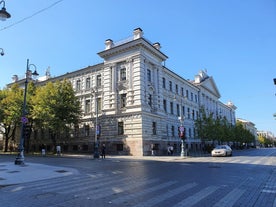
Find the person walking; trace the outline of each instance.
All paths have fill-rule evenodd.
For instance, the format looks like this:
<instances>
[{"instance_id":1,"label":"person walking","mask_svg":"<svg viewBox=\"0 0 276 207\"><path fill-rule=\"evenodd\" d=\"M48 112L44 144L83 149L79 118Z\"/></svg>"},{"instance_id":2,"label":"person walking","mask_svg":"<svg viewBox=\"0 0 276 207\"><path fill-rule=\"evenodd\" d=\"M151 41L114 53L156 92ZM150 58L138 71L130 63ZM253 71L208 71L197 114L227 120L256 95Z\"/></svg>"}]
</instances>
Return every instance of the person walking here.
<instances>
[{"instance_id":1,"label":"person walking","mask_svg":"<svg viewBox=\"0 0 276 207\"><path fill-rule=\"evenodd\" d=\"M106 148L105 144L103 144L101 149L101 153L102 159L105 159L106 152Z\"/></svg>"}]
</instances>

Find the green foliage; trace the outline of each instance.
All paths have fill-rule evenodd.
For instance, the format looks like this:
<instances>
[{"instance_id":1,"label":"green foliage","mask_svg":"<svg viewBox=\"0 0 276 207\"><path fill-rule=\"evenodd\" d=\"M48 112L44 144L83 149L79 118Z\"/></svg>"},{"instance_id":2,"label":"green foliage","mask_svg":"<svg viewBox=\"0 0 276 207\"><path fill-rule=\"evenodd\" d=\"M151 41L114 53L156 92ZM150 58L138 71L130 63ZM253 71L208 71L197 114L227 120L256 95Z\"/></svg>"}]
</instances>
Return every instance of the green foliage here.
<instances>
[{"instance_id":1,"label":"green foliage","mask_svg":"<svg viewBox=\"0 0 276 207\"><path fill-rule=\"evenodd\" d=\"M44 86L37 89L36 94L33 99L34 108L33 106L32 116L35 122L37 127L51 130L53 142L56 142L56 135L66 132L69 126L78 124L80 119L81 113L80 103L74 93L72 86L70 82L66 80L60 81L54 83L50 82Z\"/></svg>"},{"instance_id":2,"label":"green foliage","mask_svg":"<svg viewBox=\"0 0 276 207\"><path fill-rule=\"evenodd\" d=\"M8 150L8 145L10 138L15 139L15 132L20 123L20 118L22 113L23 99L23 90L16 84L15 84L9 89L4 89L0 91L0 123L2 124L3 130L1 133L4 134L5 142L4 152Z\"/></svg>"},{"instance_id":3,"label":"green foliage","mask_svg":"<svg viewBox=\"0 0 276 207\"><path fill-rule=\"evenodd\" d=\"M207 115L204 109L202 108L201 107L200 112L201 116L195 121L195 125L197 132L198 135L202 140L207 141L213 141L215 140L221 142L231 142L250 143L254 142L255 138L248 130L243 127L242 123L238 122L235 126L233 126L226 121L228 120L224 117L216 117L212 114Z\"/></svg>"}]
</instances>

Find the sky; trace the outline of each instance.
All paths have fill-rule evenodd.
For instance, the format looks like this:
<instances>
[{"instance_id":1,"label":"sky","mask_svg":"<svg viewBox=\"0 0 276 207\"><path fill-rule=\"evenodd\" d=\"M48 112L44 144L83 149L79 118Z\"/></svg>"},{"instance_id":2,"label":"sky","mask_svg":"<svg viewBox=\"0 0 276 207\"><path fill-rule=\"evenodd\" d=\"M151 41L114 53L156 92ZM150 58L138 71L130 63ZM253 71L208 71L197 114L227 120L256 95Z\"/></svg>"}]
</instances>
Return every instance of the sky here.
<instances>
[{"instance_id":1,"label":"sky","mask_svg":"<svg viewBox=\"0 0 276 207\"><path fill-rule=\"evenodd\" d=\"M5 55L0 57L0 89L4 88L15 74L23 79L26 69L27 59L36 66L38 73L43 76L49 66L52 77L104 62L97 54L105 49L104 43L106 39L111 39L116 42L132 36L133 30L139 27L143 30L145 38L152 42L159 42L161 46L161 51L169 57L166 63L167 67L184 78L192 80L200 70L206 70L209 76L212 76L221 95L220 101L224 103L231 101L237 106L236 117L251 121L258 130L271 131L276 137L276 121L273 115L276 111L276 86L273 81L276 76L276 0L153 0L80 0L26 0L22 1L10 0L5 0L5 7L12 17L4 21L0 21L0 48L4 49Z\"/></svg>"}]
</instances>

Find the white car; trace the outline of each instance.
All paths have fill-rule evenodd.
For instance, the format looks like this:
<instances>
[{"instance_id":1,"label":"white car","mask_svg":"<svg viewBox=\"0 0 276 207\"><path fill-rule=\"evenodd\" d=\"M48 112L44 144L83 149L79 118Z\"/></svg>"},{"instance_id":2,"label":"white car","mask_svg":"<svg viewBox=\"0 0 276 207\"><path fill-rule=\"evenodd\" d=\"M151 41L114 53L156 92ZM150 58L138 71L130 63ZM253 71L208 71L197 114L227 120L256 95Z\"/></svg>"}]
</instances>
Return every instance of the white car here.
<instances>
[{"instance_id":1,"label":"white car","mask_svg":"<svg viewBox=\"0 0 276 207\"><path fill-rule=\"evenodd\" d=\"M211 152L212 157L217 156L232 156L232 151L231 147L230 147L227 145L219 145L215 147Z\"/></svg>"}]
</instances>

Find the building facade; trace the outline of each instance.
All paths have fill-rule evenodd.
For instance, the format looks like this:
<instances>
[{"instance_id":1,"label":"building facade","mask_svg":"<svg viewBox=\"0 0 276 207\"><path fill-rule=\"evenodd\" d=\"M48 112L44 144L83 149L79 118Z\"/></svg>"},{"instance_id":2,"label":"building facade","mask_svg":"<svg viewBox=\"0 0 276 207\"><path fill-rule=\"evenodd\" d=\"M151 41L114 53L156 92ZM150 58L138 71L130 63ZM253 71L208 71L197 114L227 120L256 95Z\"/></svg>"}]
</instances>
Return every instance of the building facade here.
<instances>
[{"instance_id":1,"label":"building facade","mask_svg":"<svg viewBox=\"0 0 276 207\"><path fill-rule=\"evenodd\" d=\"M230 124L235 125L235 107L231 102L224 104L219 101L220 94L213 78L208 76L206 72L200 71L193 81L187 80L166 67L164 63L168 57L160 50L161 46L158 42L153 44L144 38L142 29L136 28L131 37L121 42L114 42L110 39L105 41L105 49L97 54L103 59L103 63L85 68L53 78L49 77L38 84L44 84L48 81L67 79L71 82L76 95L80 100L83 113L82 121L79 126L78 133L64 139L62 148L66 151L92 151L96 138L102 144L106 144L107 154L151 155L152 149L158 155L166 154L168 144L174 145L177 151L179 148L181 141L178 135L178 127L183 124L185 131L187 148L196 150L201 148L201 141L197 135L194 122L200 115L200 108L203 107L206 111L226 118Z\"/></svg>"}]
</instances>

